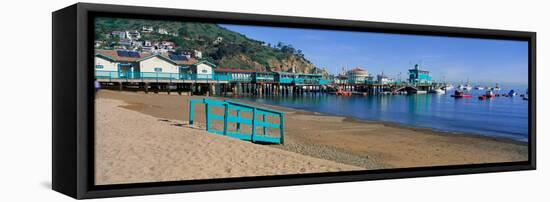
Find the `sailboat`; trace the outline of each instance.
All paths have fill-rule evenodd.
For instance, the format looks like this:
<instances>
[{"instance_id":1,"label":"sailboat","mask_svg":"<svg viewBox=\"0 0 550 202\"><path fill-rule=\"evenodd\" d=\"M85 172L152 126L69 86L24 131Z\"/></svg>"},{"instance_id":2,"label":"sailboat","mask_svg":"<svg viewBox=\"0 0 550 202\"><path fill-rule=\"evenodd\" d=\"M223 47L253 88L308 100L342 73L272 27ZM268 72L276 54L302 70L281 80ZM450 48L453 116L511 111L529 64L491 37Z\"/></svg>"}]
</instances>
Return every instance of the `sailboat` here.
<instances>
[{"instance_id":1,"label":"sailboat","mask_svg":"<svg viewBox=\"0 0 550 202\"><path fill-rule=\"evenodd\" d=\"M446 84L443 88L443 89L448 91L449 90L453 89L455 87L450 83Z\"/></svg>"},{"instance_id":2,"label":"sailboat","mask_svg":"<svg viewBox=\"0 0 550 202\"><path fill-rule=\"evenodd\" d=\"M501 89L498 84L498 82L495 87L491 88L491 90L498 91L502 90Z\"/></svg>"}]
</instances>

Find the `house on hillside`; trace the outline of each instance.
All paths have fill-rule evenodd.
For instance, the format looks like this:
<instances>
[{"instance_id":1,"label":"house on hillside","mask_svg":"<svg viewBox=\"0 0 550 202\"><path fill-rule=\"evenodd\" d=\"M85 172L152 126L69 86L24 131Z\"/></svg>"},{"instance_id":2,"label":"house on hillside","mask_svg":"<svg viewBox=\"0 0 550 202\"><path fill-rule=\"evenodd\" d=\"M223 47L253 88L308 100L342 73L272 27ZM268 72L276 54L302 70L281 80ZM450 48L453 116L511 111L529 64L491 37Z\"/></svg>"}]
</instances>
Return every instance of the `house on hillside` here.
<instances>
[{"instance_id":1,"label":"house on hillside","mask_svg":"<svg viewBox=\"0 0 550 202\"><path fill-rule=\"evenodd\" d=\"M118 37L120 39L125 39L126 37L126 32L124 31L112 31L111 34L112 37Z\"/></svg>"},{"instance_id":2,"label":"house on hillside","mask_svg":"<svg viewBox=\"0 0 550 202\"><path fill-rule=\"evenodd\" d=\"M154 31L153 27L151 26L143 26L142 28L142 32L145 33L150 33Z\"/></svg>"},{"instance_id":3,"label":"house on hillside","mask_svg":"<svg viewBox=\"0 0 550 202\"><path fill-rule=\"evenodd\" d=\"M138 40L142 37L141 36L140 32L136 31L126 31L126 38L130 39L131 40Z\"/></svg>"}]
</instances>

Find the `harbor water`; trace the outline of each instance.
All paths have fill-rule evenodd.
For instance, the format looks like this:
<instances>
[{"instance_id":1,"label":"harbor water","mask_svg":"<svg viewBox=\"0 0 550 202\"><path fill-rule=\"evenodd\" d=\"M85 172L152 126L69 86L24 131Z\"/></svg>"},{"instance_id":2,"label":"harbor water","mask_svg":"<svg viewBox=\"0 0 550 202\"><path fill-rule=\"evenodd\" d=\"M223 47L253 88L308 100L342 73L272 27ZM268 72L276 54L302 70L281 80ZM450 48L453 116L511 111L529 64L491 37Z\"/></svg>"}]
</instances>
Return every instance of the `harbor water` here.
<instances>
[{"instance_id":1,"label":"harbor water","mask_svg":"<svg viewBox=\"0 0 550 202\"><path fill-rule=\"evenodd\" d=\"M345 116L367 121L380 121L400 124L413 127L426 128L442 131L464 133L506 138L521 141L528 141L528 101L518 95L526 91L516 89L518 96L510 97L497 97L485 100L479 100L478 96L484 94L486 90L471 90L472 98L454 98L450 96L455 90L451 90L445 94L386 95L377 95L344 97L327 94L306 94L298 96L239 97L238 99L265 104L291 108L331 115ZM495 91L500 94L507 93L509 89L504 88L500 91Z\"/></svg>"}]
</instances>

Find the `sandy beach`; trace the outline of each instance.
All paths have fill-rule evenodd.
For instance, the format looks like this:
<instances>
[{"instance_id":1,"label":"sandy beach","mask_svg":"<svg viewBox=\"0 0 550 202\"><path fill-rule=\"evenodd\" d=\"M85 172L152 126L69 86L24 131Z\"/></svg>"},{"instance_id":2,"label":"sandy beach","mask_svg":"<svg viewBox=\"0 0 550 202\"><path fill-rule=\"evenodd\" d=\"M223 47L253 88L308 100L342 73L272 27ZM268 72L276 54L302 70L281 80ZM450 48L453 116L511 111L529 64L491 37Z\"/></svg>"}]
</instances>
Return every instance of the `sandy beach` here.
<instances>
[{"instance_id":1,"label":"sandy beach","mask_svg":"<svg viewBox=\"0 0 550 202\"><path fill-rule=\"evenodd\" d=\"M198 128L184 127L181 121L162 119L122 108L127 104L122 101L104 98L100 98L96 101L97 126L95 146L96 185L112 184L184 180L274 175L306 173L331 172L362 169L362 168L329 161L226 137L208 133Z\"/></svg>"},{"instance_id":2,"label":"sandy beach","mask_svg":"<svg viewBox=\"0 0 550 202\"><path fill-rule=\"evenodd\" d=\"M522 161L527 160L528 147L526 143L511 140L485 137L465 134L454 134L376 122L366 122L344 117L330 116L280 107L271 107L285 112L285 145L261 145L208 133L203 130L188 127L188 100L203 97L156 94L102 90L97 94L96 107L96 184L107 184L198 179L323 172L350 170L395 168ZM196 122L204 124L204 107L196 107Z\"/></svg>"}]
</instances>

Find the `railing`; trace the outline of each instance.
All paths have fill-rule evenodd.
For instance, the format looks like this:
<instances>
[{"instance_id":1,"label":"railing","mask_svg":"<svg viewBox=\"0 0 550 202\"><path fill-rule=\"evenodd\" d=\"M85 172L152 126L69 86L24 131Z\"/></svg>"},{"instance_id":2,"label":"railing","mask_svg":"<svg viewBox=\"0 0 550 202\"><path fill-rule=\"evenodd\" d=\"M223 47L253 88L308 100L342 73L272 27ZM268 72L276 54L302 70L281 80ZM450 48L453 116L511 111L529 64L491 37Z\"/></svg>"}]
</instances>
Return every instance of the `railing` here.
<instances>
[{"instance_id":1,"label":"railing","mask_svg":"<svg viewBox=\"0 0 550 202\"><path fill-rule=\"evenodd\" d=\"M123 80L129 81L130 80L157 80L155 81L163 80L163 81L167 80L171 81L176 80L207 80L216 81L239 82L277 82L281 84L298 84L323 85L330 82L321 78L305 78L301 77L295 78L282 77L277 78L263 75L244 77L236 77L225 74L214 74L210 75L202 74L175 73L155 72L126 72L98 70L95 70L95 76L99 79L107 79L110 81L114 80L118 81Z\"/></svg>"},{"instance_id":2,"label":"railing","mask_svg":"<svg viewBox=\"0 0 550 202\"><path fill-rule=\"evenodd\" d=\"M101 79L107 79L110 81L114 79L117 80L142 80L140 81L147 80L171 80L169 81L176 80L202 80L225 81L229 81L230 77L223 75L202 75L198 74L176 73L152 72L126 72L110 71L96 70L95 73L96 78Z\"/></svg>"},{"instance_id":3,"label":"railing","mask_svg":"<svg viewBox=\"0 0 550 202\"><path fill-rule=\"evenodd\" d=\"M206 130L209 132L248 141L280 144L284 144L284 113L276 110L269 109L252 106L237 102L229 101L230 100L220 101L203 98L199 100L189 100L189 123L192 127L194 123L194 105L201 103L205 105ZM212 122L216 120L219 121L223 121L223 130L218 130L214 129ZM217 115L212 112L214 106L215 107L223 109L223 115ZM244 133L242 130L241 124L250 125L250 133ZM274 136L268 133L270 128L278 129L279 133ZM268 121L269 116L279 120L279 123L272 123ZM243 113L249 113L251 118L245 118ZM262 133L257 133L257 127L262 127ZM235 127L231 131L230 124L235 122ZM259 115L262 119L257 119Z\"/></svg>"}]
</instances>

